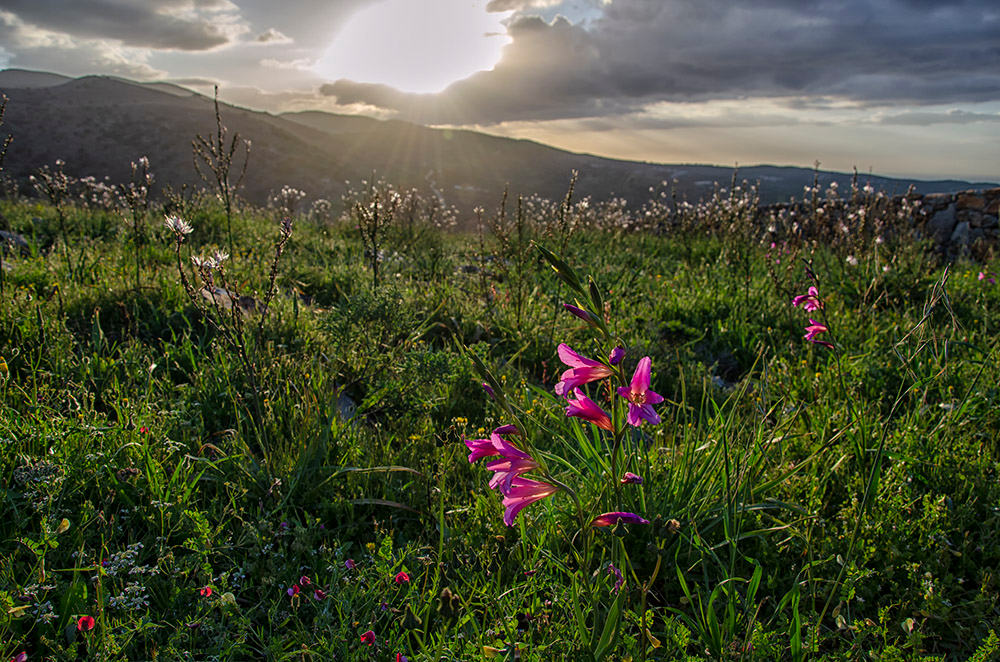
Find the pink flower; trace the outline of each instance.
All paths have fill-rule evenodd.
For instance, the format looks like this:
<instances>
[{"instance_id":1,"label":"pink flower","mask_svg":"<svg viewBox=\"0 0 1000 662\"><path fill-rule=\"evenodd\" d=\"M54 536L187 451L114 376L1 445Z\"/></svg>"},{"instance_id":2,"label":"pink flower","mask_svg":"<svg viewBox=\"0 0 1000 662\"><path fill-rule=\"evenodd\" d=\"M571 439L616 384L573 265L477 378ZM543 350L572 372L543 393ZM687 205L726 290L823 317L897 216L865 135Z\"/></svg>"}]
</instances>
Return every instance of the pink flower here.
<instances>
[{"instance_id":1,"label":"pink flower","mask_svg":"<svg viewBox=\"0 0 1000 662\"><path fill-rule=\"evenodd\" d=\"M325 591L321 589L315 589L313 595L314 599L317 601L322 601L328 595Z\"/></svg>"},{"instance_id":2,"label":"pink flower","mask_svg":"<svg viewBox=\"0 0 1000 662\"><path fill-rule=\"evenodd\" d=\"M591 527L598 527L613 526L621 522L632 524L649 524L649 521L636 514L627 512L620 512L616 511L602 514L595 518L591 523Z\"/></svg>"},{"instance_id":3,"label":"pink flower","mask_svg":"<svg viewBox=\"0 0 1000 662\"><path fill-rule=\"evenodd\" d=\"M495 399L495 392L493 388L486 382L482 382L481 386L483 389L491 399Z\"/></svg>"},{"instance_id":4,"label":"pink flower","mask_svg":"<svg viewBox=\"0 0 1000 662\"><path fill-rule=\"evenodd\" d=\"M302 586L307 586L311 585L311 581L309 577L304 575L300 577L299 584Z\"/></svg>"},{"instance_id":5,"label":"pink flower","mask_svg":"<svg viewBox=\"0 0 1000 662\"><path fill-rule=\"evenodd\" d=\"M506 425L497 428L493 431L489 439L468 439L463 441L471 451L468 457L470 463L474 462L484 457L499 455L504 454L504 450L513 447L501 436L505 434L519 434L519 430L514 425ZM516 450L514 450L526 457L528 455Z\"/></svg>"},{"instance_id":6,"label":"pink flower","mask_svg":"<svg viewBox=\"0 0 1000 662\"><path fill-rule=\"evenodd\" d=\"M620 346L616 346L611 352L609 356L609 363L612 365L618 365L622 361L626 354L626 350Z\"/></svg>"},{"instance_id":7,"label":"pink flower","mask_svg":"<svg viewBox=\"0 0 1000 662\"><path fill-rule=\"evenodd\" d=\"M629 387L619 387L617 392L629 402L629 410L626 421L633 426L640 426L643 420L653 424L658 424L661 420L659 416L653 409L653 405L663 402L663 397L650 389L651 367L651 359L647 355L639 361Z\"/></svg>"},{"instance_id":8,"label":"pink flower","mask_svg":"<svg viewBox=\"0 0 1000 662\"><path fill-rule=\"evenodd\" d=\"M996 285L995 275L991 272L982 271L978 273L978 281L985 281L991 285Z\"/></svg>"},{"instance_id":9,"label":"pink flower","mask_svg":"<svg viewBox=\"0 0 1000 662\"><path fill-rule=\"evenodd\" d=\"M567 399L566 415L569 417L577 417L592 422L599 428L613 432L614 428L609 415L595 403L591 400L579 389L575 388L573 392L577 400Z\"/></svg>"},{"instance_id":10,"label":"pink flower","mask_svg":"<svg viewBox=\"0 0 1000 662\"><path fill-rule=\"evenodd\" d=\"M213 592L212 588L209 586L205 586L199 590L200 596L205 597L210 597Z\"/></svg>"},{"instance_id":11,"label":"pink flower","mask_svg":"<svg viewBox=\"0 0 1000 662\"><path fill-rule=\"evenodd\" d=\"M353 559L347 559L344 563L346 569L351 570L355 569L357 565Z\"/></svg>"},{"instance_id":12,"label":"pink flower","mask_svg":"<svg viewBox=\"0 0 1000 662\"><path fill-rule=\"evenodd\" d=\"M822 309L824 306L823 302L819 299L818 290L814 285L807 289L807 294L797 296L792 299L792 305L797 307L801 305L807 312L813 312Z\"/></svg>"},{"instance_id":13,"label":"pink flower","mask_svg":"<svg viewBox=\"0 0 1000 662\"><path fill-rule=\"evenodd\" d=\"M621 479L619 483L626 484L643 484L643 478L635 473L630 472L626 472Z\"/></svg>"},{"instance_id":14,"label":"pink flower","mask_svg":"<svg viewBox=\"0 0 1000 662\"><path fill-rule=\"evenodd\" d=\"M395 656L395 662L408 662L408 658L404 655L401 653L397 653Z\"/></svg>"},{"instance_id":15,"label":"pink flower","mask_svg":"<svg viewBox=\"0 0 1000 662\"><path fill-rule=\"evenodd\" d=\"M486 465L488 469L496 472L489 482L490 489L496 489L500 488L502 492L506 493L510 488L513 479L521 474L529 472L540 465L529 456L524 457L505 457L491 462Z\"/></svg>"},{"instance_id":16,"label":"pink flower","mask_svg":"<svg viewBox=\"0 0 1000 662\"><path fill-rule=\"evenodd\" d=\"M810 319L810 326L806 326L806 334L804 335L804 339L815 344L831 349L834 348L833 343L816 339L819 334L828 332L828 328L812 319Z\"/></svg>"},{"instance_id":17,"label":"pink flower","mask_svg":"<svg viewBox=\"0 0 1000 662\"><path fill-rule=\"evenodd\" d=\"M616 593L620 591L621 587L623 586L624 580L622 572L615 566L609 563L608 570L608 574L609 574L615 577L616 581L615 580L614 590Z\"/></svg>"},{"instance_id":18,"label":"pink flower","mask_svg":"<svg viewBox=\"0 0 1000 662\"><path fill-rule=\"evenodd\" d=\"M362 634L360 640L369 646L373 646L376 642L375 634L372 630L368 630Z\"/></svg>"},{"instance_id":19,"label":"pink flower","mask_svg":"<svg viewBox=\"0 0 1000 662\"><path fill-rule=\"evenodd\" d=\"M297 583L288 588L286 592L289 597L293 597L297 596L300 592L300 587Z\"/></svg>"},{"instance_id":20,"label":"pink flower","mask_svg":"<svg viewBox=\"0 0 1000 662\"><path fill-rule=\"evenodd\" d=\"M505 508L504 523L508 526L513 526L514 521L520 511L526 506L534 502L552 495L557 491L558 487L542 482L518 477L513 479L510 486L504 493L503 504Z\"/></svg>"},{"instance_id":21,"label":"pink flower","mask_svg":"<svg viewBox=\"0 0 1000 662\"><path fill-rule=\"evenodd\" d=\"M88 615L84 615L79 618L77 624L77 630L83 632L92 630L95 626L95 622L94 618Z\"/></svg>"},{"instance_id":22,"label":"pink flower","mask_svg":"<svg viewBox=\"0 0 1000 662\"><path fill-rule=\"evenodd\" d=\"M555 392L561 396L565 396L575 388L591 382L599 380L612 374L611 368L598 361L582 356L563 342L558 347L558 354L563 363L570 366L570 370L564 371L555 387Z\"/></svg>"},{"instance_id":23,"label":"pink flower","mask_svg":"<svg viewBox=\"0 0 1000 662\"><path fill-rule=\"evenodd\" d=\"M28 658L26 651L21 652L16 654L11 660L11 662L27 662Z\"/></svg>"},{"instance_id":24,"label":"pink flower","mask_svg":"<svg viewBox=\"0 0 1000 662\"><path fill-rule=\"evenodd\" d=\"M397 584L409 583L410 577L405 571L401 571L395 575L394 580Z\"/></svg>"}]
</instances>

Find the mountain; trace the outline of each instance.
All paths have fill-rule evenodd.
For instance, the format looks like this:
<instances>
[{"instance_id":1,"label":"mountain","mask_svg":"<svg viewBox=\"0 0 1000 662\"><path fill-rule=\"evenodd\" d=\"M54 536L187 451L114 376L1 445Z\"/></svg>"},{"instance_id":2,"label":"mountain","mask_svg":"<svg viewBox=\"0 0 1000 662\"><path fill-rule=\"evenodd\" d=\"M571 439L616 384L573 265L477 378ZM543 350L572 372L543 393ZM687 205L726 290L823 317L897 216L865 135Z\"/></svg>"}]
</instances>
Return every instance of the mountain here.
<instances>
[{"instance_id":1,"label":"mountain","mask_svg":"<svg viewBox=\"0 0 1000 662\"><path fill-rule=\"evenodd\" d=\"M309 197L338 200L348 186L344 182L370 178L373 173L400 186L436 187L449 201L467 209L479 204L494 209L506 184L514 195L536 193L552 198L563 197L573 169L579 172L576 197L590 195L597 199L619 196L635 202L649 198L649 188L674 179L679 194L693 201L711 193L715 181L727 186L733 169L706 165L668 165L618 160L568 152L530 141L504 138L463 130L435 129L408 123L313 111L275 115L222 104L222 117L230 132L253 141L243 196L258 204L266 200L268 193L288 184L305 191ZM63 158L66 171L73 176L110 176L113 182L127 179L131 161L148 155L158 185L201 184L192 165L191 141L197 133L206 136L215 130L212 99L170 83L142 83L109 76L86 76L74 79L48 73L9 69L0 72L0 91L10 97L3 129L15 135L5 166L8 174L22 178L37 168ZM813 182L813 170L793 167L757 166L740 168L738 178L759 181L763 202L773 202L801 195L802 189ZM912 183L920 193L948 192L996 185L951 180L922 181L863 176L862 180L890 193L903 193ZM851 174L820 172L820 183L849 185Z\"/></svg>"}]
</instances>

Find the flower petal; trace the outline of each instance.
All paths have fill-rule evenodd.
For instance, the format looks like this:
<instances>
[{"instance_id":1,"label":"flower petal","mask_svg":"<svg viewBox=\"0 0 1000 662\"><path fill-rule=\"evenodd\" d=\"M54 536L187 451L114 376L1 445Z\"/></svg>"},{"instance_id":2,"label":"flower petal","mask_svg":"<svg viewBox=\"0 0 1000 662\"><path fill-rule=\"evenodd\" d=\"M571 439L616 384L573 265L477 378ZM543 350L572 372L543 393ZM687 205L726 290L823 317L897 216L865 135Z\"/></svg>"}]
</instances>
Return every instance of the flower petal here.
<instances>
[{"instance_id":1,"label":"flower petal","mask_svg":"<svg viewBox=\"0 0 1000 662\"><path fill-rule=\"evenodd\" d=\"M651 361L650 357L646 356L639 361L636 367L631 383L631 391L637 393L644 393L649 389L651 374Z\"/></svg>"},{"instance_id":2,"label":"flower petal","mask_svg":"<svg viewBox=\"0 0 1000 662\"><path fill-rule=\"evenodd\" d=\"M591 522L591 526L596 527L613 526L621 522L629 524L649 524L649 521L634 513L617 511L613 511L598 516Z\"/></svg>"}]
</instances>

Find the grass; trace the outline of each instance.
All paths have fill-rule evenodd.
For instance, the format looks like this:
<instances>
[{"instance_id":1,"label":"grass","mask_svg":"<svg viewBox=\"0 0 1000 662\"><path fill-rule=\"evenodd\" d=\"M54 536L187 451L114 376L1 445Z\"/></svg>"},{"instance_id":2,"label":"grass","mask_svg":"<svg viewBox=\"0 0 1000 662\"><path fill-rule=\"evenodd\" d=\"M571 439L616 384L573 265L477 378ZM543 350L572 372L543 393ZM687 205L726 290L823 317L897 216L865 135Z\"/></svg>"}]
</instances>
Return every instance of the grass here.
<instances>
[{"instance_id":1,"label":"grass","mask_svg":"<svg viewBox=\"0 0 1000 662\"><path fill-rule=\"evenodd\" d=\"M318 224L299 218L276 271L277 292L266 318L226 310L184 291L177 274L172 234L152 216L146 241L138 243L111 212L10 201L0 205L9 225L32 241L32 256L10 259L0 307L0 659L26 650L32 659L394 660L555 659L911 660L994 659L1000 652L1000 512L997 330L1000 290L976 277L983 266L963 261L948 265L912 239L850 246L789 236L784 251L716 218L717 232L625 232L613 224L574 229L508 209L506 236L424 231L418 243L383 234L377 287L360 237L350 223ZM590 424L566 417L552 388L562 370L555 348L562 341L591 356L611 348L560 303L594 304L561 281L529 240L554 248L581 277L593 276L610 334L628 348L627 374L641 356L650 356L662 423L623 436L622 456L645 482L609 493L610 439ZM561 493L528 506L509 528L481 463L470 465L463 439L483 437L515 416L550 475L573 489L582 501L645 514L652 524L580 532L573 500ZM178 249L190 279L201 285L187 260L233 242L225 273L232 290L264 298L279 225L265 209L234 214L201 199L186 215L195 230ZM802 340L809 315L788 302L812 284L819 286L834 352ZM507 408L485 396L472 356L496 380ZM623 571L624 589L617 593L611 564ZM78 630L82 615L95 618L94 630Z\"/></svg>"}]
</instances>

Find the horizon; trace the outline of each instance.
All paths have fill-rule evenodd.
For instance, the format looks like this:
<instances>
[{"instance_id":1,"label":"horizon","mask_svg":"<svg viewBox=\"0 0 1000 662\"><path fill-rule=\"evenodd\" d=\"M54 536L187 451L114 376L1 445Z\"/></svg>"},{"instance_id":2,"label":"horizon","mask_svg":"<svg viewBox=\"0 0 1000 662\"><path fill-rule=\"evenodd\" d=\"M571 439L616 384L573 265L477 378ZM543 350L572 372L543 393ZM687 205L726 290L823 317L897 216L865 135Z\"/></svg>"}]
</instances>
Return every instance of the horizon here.
<instances>
[{"instance_id":1,"label":"horizon","mask_svg":"<svg viewBox=\"0 0 1000 662\"><path fill-rule=\"evenodd\" d=\"M916 3L909 0L856 1L834 9L811 3L761 0L751 7L679 0L667 3L642 0L346 0L336 3L300 2L279 12L261 0L169 0L154 7L132 0L49 1L8 0L0 14L7 35L0 40L0 68L57 73L64 76L109 75L147 83L171 83L210 97L217 83L220 101L273 114L308 110L406 121L434 128L464 129L507 138L525 139L575 153L644 163L750 167L765 166L810 168L818 161L822 171L867 173L906 179L996 182L1000 88L1000 51L994 44L1000 13L987 2Z\"/></svg>"}]
</instances>

